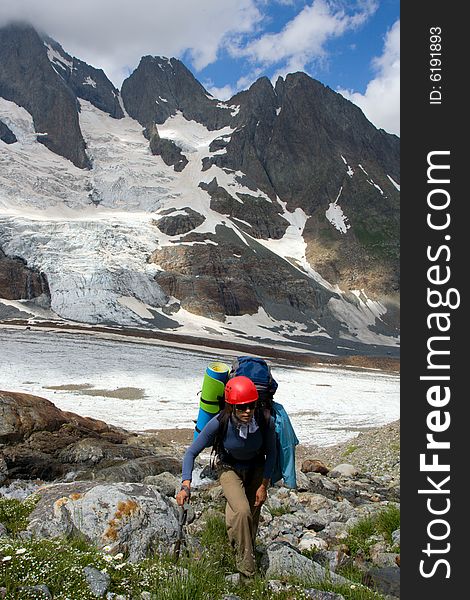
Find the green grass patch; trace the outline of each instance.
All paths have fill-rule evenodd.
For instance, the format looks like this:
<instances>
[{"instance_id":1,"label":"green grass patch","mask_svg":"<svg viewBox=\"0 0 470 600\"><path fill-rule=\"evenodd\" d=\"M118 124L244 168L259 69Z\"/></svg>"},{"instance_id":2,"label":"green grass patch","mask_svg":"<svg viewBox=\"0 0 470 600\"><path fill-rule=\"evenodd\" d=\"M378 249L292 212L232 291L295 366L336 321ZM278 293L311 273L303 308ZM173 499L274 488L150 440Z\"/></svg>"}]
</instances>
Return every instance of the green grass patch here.
<instances>
[{"instance_id":1,"label":"green grass patch","mask_svg":"<svg viewBox=\"0 0 470 600\"><path fill-rule=\"evenodd\" d=\"M201 543L207 551L208 555L212 557L215 565L227 573L231 573L236 572L236 566L234 550L229 542L225 524L225 520L223 516L218 514L213 514L208 517L203 529L199 532L198 537Z\"/></svg>"},{"instance_id":2,"label":"green grass patch","mask_svg":"<svg viewBox=\"0 0 470 600\"><path fill-rule=\"evenodd\" d=\"M367 557L369 556L370 548L376 541L375 536L382 536L390 545L392 541L391 533L400 527L400 511L396 506L391 504L373 516L367 517L361 520L349 530L347 539L344 541L349 548L352 557L361 554Z\"/></svg>"},{"instance_id":3,"label":"green grass patch","mask_svg":"<svg viewBox=\"0 0 470 600\"><path fill-rule=\"evenodd\" d=\"M279 506L281 507L273 508L269 508L271 515L275 517L280 516L287 514L290 514L291 512L290 508L283 506Z\"/></svg>"},{"instance_id":4,"label":"green grass patch","mask_svg":"<svg viewBox=\"0 0 470 600\"><path fill-rule=\"evenodd\" d=\"M34 494L33 494L22 502L20 500L7 498L0 498L0 521L6 528L8 533L13 536L25 529L28 523L28 517L35 507L39 500L39 496Z\"/></svg>"},{"instance_id":5,"label":"green grass patch","mask_svg":"<svg viewBox=\"0 0 470 600\"><path fill-rule=\"evenodd\" d=\"M377 528L378 532L382 534L387 542L390 544L392 543L392 533L400 527L400 511L398 507L391 504L383 510L378 513L376 523Z\"/></svg>"},{"instance_id":6,"label":"green grass patch","mask_svg":"<svg viewBox=\"0 0 470 600\"><path fill-rule=\"evenodd\" d=\"M352 444L346 448L342 453L342 456L346 457L353 453L359 447L356 445Z\"/></svg>"}]
</instances>

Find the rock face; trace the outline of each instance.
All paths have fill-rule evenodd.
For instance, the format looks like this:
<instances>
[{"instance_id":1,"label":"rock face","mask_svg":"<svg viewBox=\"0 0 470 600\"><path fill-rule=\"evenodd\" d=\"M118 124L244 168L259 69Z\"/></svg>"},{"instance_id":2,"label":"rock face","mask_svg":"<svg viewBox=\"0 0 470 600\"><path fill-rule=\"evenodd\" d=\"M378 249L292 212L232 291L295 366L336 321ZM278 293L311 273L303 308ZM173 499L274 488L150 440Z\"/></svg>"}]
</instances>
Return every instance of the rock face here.
<instances>
[{"instance_id":1,"label":"rock face","mask_svg":"<svg viewBox=\"0 0 470 600\"><path fill-rule=\"evenodd\" d=\"M150 135L150 147L152 154L161 156L165 163L165 164L174 166L174 170L178 172L182 171L188 163L188 160L184 154L182 154L181 148L171 140L165 139L161 139L155 126L152 125Z\"/></svg>"},{"instance_id":2,"label":"rock face","mask_svg":"<svg viewBox=\"0 0 470 600\"><path fill-rule=\"evenodd\" d=\"M85 145L79 125L77 100L72 91L57 74L50 62L43 42L35 30L31 26L15 24L0 28L0 96L23 107L33 116L35 129L39 135L37 139L51 150L71 160L77 167L87 168L91 165L85 151Z\"/></svg>"},{"instance_id":3,"label":"rock face","mask_svg":"<svg viewBox=\"0 0 470 600\"><path fill-rule=\"evenodd\" d=\"M173 215L174 210L163 211L161 214L165 215L156 222L156 226L164 233L169 236L181 235L188 233L203 223L205 219L204 217L189 207L185 207L177 214Z\"/></svg>"},{"instance_id":4,"label":"rock face","mask_svg":"<svg viewBox=\"0 0 470 600\"><path fill-rule=\"evenodd\" d=\"M168 547L176 538L178 524L174 508L168 499L160 494L155 488L141 484L121 483L113 485L104 485L93 482L77 482L45 486L39 491L41 499L29 518L28 532L37 538L47 538L80 533L85 539L101 548L109 545L113 553L121 552L128 554L130 561L142 560L148 554Z\"/></svg>"},{"instance_id":5,"label":"rock face","mask_svg":"<svg viewBox=\"0 0 470 600\"><path fill-rule=\"evenodd\" d=\"M9 258L0 250L0 297L10 300L26 299L27 300L36 298L43 295L50 296L47 280L44 274L28 268L24 261L19 258Z\"/></svg>"},{"instance_id":6,"label":"rock face","mask_svg":"<svg viewBox=\"0 0 470 600\"><path fill-rule=\"evenodd\" d=\"M114 118L123 118L124 114L120 105L119 98L119 92L107 77L102 69L97 69L91 66L77 58L71 56L65 52L61 45L48 36L44 36L43 40L48 52L49 59L54 69L71 89L77 97L81 98L88 101L101 110L107 113Z\"/></svg>"},{"instance_id":7,"label":"rock face","mask_svg":"<svg viewBox=\"0 0 470 600\"><path fill-rule=\"evenodd\" d=\"M258 239L279 239L283 237L289 224L281 214L281 206L276 203L268 202L262 197L247 194L237 193L235 198L224 188L219 185L215 177L209 184L202 183L198 185L207 192L211 198L210 208L220 213L228 215L239 223L241 229L250 235Z\"/></svg>"},{"instance_id":8,"label":"rock face","mask_svg":"<svg viewBox=\"0 0 470 600\"><path fill-rule=\"evenodd\" d=\"M60 410L48 400L27 394L0 391L0 442L3 446L0 452L0 469L2 479L27 479L36 478L49 481L66 476L70 479L95 479L101 481L139 482L148 476L154 476L163 472L180 473L181 463L173 457L168 449L140 447L138 440L129 433L96 420ZM126 442L132 436L132 442Z\"/></svg>"},{"instance_id":9,"label":"rock face","mask_svg":"<svg viewBox=\"0 0 470 600\"><path fill-rule=\"evenodd\" d=\"M167 294L178 298L184 308L192 312L221 320L227 315L255 314L260 307L265 307L274 318L302 321L309 317L322 316L322 320L328 317L328 300L336 295L328 291L284 261L274 255L249 237L244 242L228 228L217 226L215 236L190 234L185 237L185 241L197 241L214 240L214 244L207 243L191 246L167 246L155 252L150 258L165 270L154 277Z\"/></svg>"},{"instance_id":10,"label":"rock face","mask_svg":"<svg viewBox=\"0 0 470 600\"><path fill-rule=\"evenodd\" d=\"M0 120L0 140L6 143L6 144L10 144L14 143L18 140L17 139L13 132L11 131L7 125Z\"/></svg>"},{"instance_id":11,"label":"rock face","mask_svg":"<svg viewBox=\"0 0 470 600\"><path fill-rule=\"evenodd\" d=\"M73 254L54 271L50 260L57 246L45 244L40 224L32 230L11 216L0 235L8 261L0 253L0 298L24 298L24 273L10 261L20 255L46 273L54 296L50 306L61 317L88 322L174 329L180 325L176 310L171 321L156 313L181 308L217 320L240 335L232 316L257 315L250 321L265 330L267 339L280 336L294 343L302 342L320 351L374 352L388 341L394 352L399 326L399 138L374 127L357 106L304 73L292 73L273 84L265 76L224 103L210 96L180 60L146 55L118 92L103 72L68 54L58 43L23 24L0 28L0 97L24 107L32 116L39 141L80 167L90 167L90 172L78 178L55 167L50 188L55 204L84 208L112 208L110 227L103 227L93 213L86 225L72 224L85 248L93 251L83 258L90 275L77 277ZM39 190L30 204L47 208L50 192L35 182L50 181L38 168L37 160L27 172L13 147L5 146L11 177L4 182L10 195L18 194L17 174L28 180L23 205ZM15 135L33 157L37 148L19 115L10 115L8 104L0 105L0 138L13 144ZM69 224L55 224L56 240L73 249ZM140 214L137 226L133 217L119 221L118 212ZM89 144L92 163L88 160L80 123ZM123 255L122 276L112 260ZM77 292L84 298L83 308L73 301ZM2 314L10 315L19 309L7 305ZM35 280L33 290L36 295L41 283Z\"/></svg>"},{"instance_id":12,"label":"rock face","mask_svg":"<svg viewBox=\"0 0 470 600\"><path fill-rule=\"evenodd\" d=\"M145 128L149 128L154 124L162 124L169 117L181 111L186 119L203 123L210 129L218 129L230 123L230 111L220 106L217 100L210 97L204 88L194 77L180 60L173 58L144 56L136 70L123 83L121 93L127 112Z\"/></svg>"}]
</instances>

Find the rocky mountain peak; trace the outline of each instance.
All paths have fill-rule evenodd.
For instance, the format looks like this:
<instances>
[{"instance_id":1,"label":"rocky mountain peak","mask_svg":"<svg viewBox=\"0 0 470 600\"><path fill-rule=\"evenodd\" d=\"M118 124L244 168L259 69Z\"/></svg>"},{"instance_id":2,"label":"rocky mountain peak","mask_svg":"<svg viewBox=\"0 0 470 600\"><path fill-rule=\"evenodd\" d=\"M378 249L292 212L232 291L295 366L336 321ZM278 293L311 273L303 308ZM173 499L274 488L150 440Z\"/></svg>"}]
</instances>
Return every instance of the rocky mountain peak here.
<instances>
[{"instance_id":1,"label":"rocky mountain peak","mask_svg":"<svg viewBox=\"0 0 470 600\"><path fill-rule=\"evenodd\" d=\"M43 42L34 28L24 23L12 23L0 28L0 96L24 108L32 115L36 132L41 134L37 140L54 152L67 158L80 168L89 168L89 161L85 151L85 144L79 126L77 101L75 95L53 68L49 59Z\"/></svg>"},{"instance_id":2,"label":"rocky mountain peak","mask_svg":"<svg viewBox=\"0 0 470 600\"><path fill-rule=\"evenodd\" d=\"M3 297L17 303L7 310L23 310L18 301L35 299L51 291L50 308L64 318L96 323L104 322L173 328L185 325L183 311L211 318L218 326L242 333L234 318L263 324L259 331L307 340L330 351L341 336L368 344L397 333L399 214L399 138L376 129L357 106L303 72L277 79L275 86L264 76L225 102L212 97L178 58L144 55L136 69L122 84L122 104L131 118L122 119L119 93L103 72L70 55L55 41L22 24L0 29L0 143L9 169L0 171L0 201L6 206L60 207L64 205L86 211L94 204L88 222L29 228L10 214L0 232ZM78 166L90 166L90 173L77 173L70 164L57 169L54 157L36 160L37 145L32 137L32 120L43 144ZM75 253L64 250L59 269L51 257L52 248L70 248L76 237L91 252L81 259L87 275L76 274ZM95 217L101 210L118 208L129 217L124 220L110 212L110 224ZM80 126L85 134L93 164L89 164ZM74 300L77 287L85 300L79 308ZM102 254L102 249L112 242L112 251ZM17 148L25 151L20 160Z\"/></svg>"},{"instance_id":3,"label":"rocky mountain peak","mask_svg":"<svg viewBox=\"0 0 470 600\"><path fill-rule=\"evenodd\" d=\"M175 58L169 58L157 56L143 56L136 70L123 83L121 93L125 107L130 116L134 118L144 127L148 129L154 124L163 124L167 118L180 111L187 120L193 120L204 124L210 129L217 129L227 124L229 120L227 111L220 107L217 100L210 97L208 93L181 61Z\"/></svg>"},{"instance_id":4,"label":"rocky mountain peak","mask_svg":"<svg viewBox=\"0 0 470 600\"><path fill-rule=\"evenodd\" d=\"M119 101L119 92L101 69L96 69L85 62L68 54L60 44L47 35L43 35L42 39L46 48L48 57L54 69L71 89L77 97L91 102L94 106L107 113L114 118L123 118L124 114Z\"/></svg>"}]
</instances>

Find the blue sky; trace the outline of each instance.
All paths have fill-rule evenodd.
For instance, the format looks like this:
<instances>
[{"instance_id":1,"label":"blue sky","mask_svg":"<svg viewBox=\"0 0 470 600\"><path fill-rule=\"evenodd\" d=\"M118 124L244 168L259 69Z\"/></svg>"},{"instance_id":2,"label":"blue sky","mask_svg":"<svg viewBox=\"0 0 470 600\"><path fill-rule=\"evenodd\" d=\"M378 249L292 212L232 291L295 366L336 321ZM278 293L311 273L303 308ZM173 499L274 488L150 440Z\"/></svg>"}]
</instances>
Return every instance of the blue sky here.
<instances>
[{"instance_id":1,"label":"blue sky","mask_svg":"<svg viewBox=\"0 0 470 600\"><path fill-rule=\"evenodd\" d=\"M58 3L54 0L2 0L0 7L0 25L12 19L26 19L62 44L67 52L104 70L116 86L137 66L141 56L147 54L179 57L214 96L225 100L238 91L245 89L261 76L267 76L273 81L289 72L304 71L357 104L374 124L392 133L399 134L399 0L179 0L175 2L167 0L82 0L76 3Z\"/></svg>"}]
</instances>

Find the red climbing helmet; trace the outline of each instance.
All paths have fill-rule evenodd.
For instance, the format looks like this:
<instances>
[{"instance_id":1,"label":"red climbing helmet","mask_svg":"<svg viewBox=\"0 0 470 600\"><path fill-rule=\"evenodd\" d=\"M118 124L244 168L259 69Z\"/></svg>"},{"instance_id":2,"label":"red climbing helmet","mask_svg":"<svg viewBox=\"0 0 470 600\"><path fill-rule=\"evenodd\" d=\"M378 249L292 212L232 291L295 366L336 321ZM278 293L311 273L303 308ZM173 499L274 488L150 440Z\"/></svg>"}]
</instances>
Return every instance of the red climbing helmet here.
<instances>
[{"instance_id":1,"label":"red climbing helmet","mask_svg":"<svg viewBox=\"0 0 470 600\"><path fill-rule=\"evenodd\" d=\"M245 376L236 376L229 380L225 386L225 400L228 404L235 405L247 404L258 400L258 392L252 380Z\"/></svg>"}]
</instances>

